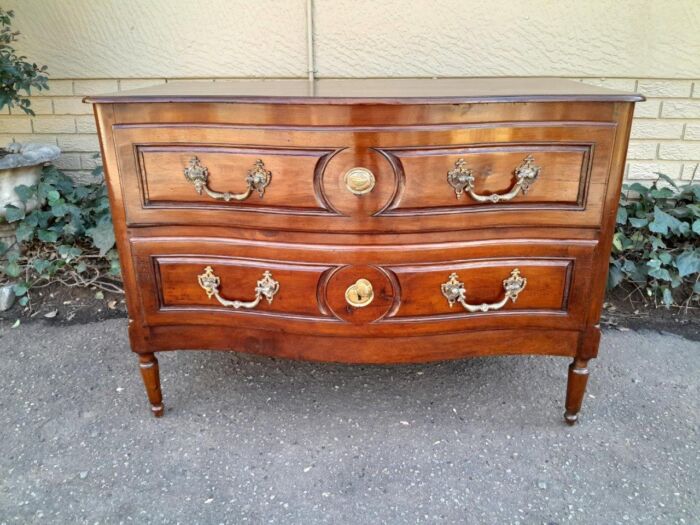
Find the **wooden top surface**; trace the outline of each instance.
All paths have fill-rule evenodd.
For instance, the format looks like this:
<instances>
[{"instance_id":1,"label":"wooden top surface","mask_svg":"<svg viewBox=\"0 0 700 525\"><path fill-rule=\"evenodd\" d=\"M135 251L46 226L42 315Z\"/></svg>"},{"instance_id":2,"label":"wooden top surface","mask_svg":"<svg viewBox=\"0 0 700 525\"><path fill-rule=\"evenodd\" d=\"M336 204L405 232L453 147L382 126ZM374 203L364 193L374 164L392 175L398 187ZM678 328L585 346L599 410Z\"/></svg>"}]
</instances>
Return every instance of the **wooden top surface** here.
<instances>
[{"instance_id":1,"label":"wooden top surface","mask_svg":"<svg viewBox=\"0 0 700 525\"><path fill-rule=\"evenodd\" d=\"M249 80L206 82L178 82L102 95L88 96L84 100L91 103L178 102L214 102L285 103L382 104L524 102L537 101L547 102L570 101L641 101L645 98L638 94L617 91L569 80L552 78L501 78L401 79L324 79L311 82L307 80Z\"/></svg>"}]
</instances>

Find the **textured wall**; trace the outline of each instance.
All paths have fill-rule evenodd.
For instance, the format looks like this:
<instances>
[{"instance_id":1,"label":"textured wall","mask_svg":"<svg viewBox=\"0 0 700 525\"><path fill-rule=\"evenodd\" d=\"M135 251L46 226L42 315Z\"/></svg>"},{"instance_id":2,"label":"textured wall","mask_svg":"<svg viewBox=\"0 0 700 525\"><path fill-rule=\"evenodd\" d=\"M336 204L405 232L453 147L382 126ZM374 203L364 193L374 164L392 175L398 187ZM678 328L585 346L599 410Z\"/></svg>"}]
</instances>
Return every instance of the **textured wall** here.
<instances>
[{"instance_id":1,"label":"textured wall","mask_svg":"<svg viewBox=\"0 0 700 525\"><path fill-rule=\"evenodd\" d=\"M314 0L316 74L321 77L414 76L562 76L645 94L650 100L637 106L627 166L628 179L654 179L658 170L678 179L690 179L700 163L700 0L649 1L611 0L568 1L538 0ZM84 177L96 163L97 141L91 108L80 101L84 95L192 78L208 81L238 77L306 77L307 65L305 0L2 0L3 8L16 10L15 27L22 32L20 51L51 69L50 92L31 98L36 118L7 112L0 116L0 145L13 140L58 143L64 153L57 163L77 177Z\"/></svg>"},{"instance_id":2,"label":"textured wall","mask_svg":"<svg viewBox=\"0 0 700 525\"><path fill-rule=\"evenodd\" d=\"M16 11L16 26L22 33L22 52L33 59L49 65L55 78L105 78L253 76L293 77L306 76L306 26L305 3L300 0L43 0L3 0L2 7Z\"/></svg>"},{"instance_id":3,"label":"textured wall","mask_svg":"<svg viewBox=\"0 0 700 525\"><path fill-rule=\"evenodd\" d=\"M600 0L578 1L525 0L314 0L317 69L319 76L552 76L594 76L676 78L697 77L700 69L700 2L696 0ZM306 75L305 0L3 0L3 7L17 10L16 26L24 33L23 51L29 56L50 65L56 78L88 78L302 76Z\"/></svg>"},{"instance_id":4,"label":"textured wall","mask_svg":"<svg viewBox=\"0 0 700 525\"><path fill-rule=\"evenodd\" d=\"M584 76L645 77L696 77L700 69L700 0L590 0L586 1L518 0L318 0L316 4L317 48L318 71L321 76Z\"/></svg>"}]
</instances>

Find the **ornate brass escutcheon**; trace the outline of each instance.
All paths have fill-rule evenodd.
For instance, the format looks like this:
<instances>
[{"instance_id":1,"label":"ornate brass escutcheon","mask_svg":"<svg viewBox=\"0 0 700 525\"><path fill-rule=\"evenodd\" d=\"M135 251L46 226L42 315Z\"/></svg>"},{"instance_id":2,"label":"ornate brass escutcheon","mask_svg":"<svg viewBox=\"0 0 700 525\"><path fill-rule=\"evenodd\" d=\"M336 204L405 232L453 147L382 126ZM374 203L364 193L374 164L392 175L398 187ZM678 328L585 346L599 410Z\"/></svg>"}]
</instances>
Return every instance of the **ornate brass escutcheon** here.
<instances>
[{"instance_id":1,"label":"ornate brass escutcheon","mask_svg":"<svg viewBox=\"0 0 700 525\"><path fill-rule=\"evenodd\" d=\"M374 292L371 283L365 279L360 279L346 289L345 296L347 303L352 306L358 308L364 307L370 304L374 298Z\"/></svg>"},{"instance_id":2,"label":"ornate brass escutcheon","mask_svg":"<svg viewBox=\"0 0 700 525\"><path fill-rule=\"evenodd\" d=\"M521 192L525 195L530 187L536 180L541 169L540 167L534 164L534 158L529 154L518 167L514 171L516 182L508 192L503 194L497 194L481 195L474 192L475 178L471 169L467 167L465 161L462 157L456 161L453 169L448 172L447 180L454 190L457 198L459 199L465 191L469 194L471 198L479 202L490 202L495 203L512 200Z\"/></svg>"},{"instance_id":3,"label":"ornate brass escutcheon","mask_svg":"<svg viewBox=\"0 0 700 525\"><path fill-rule=\"evenodd\" d=\"M270 183L272 175L270 171L265 169L264 163L261 159L257 159L253 167L249 170L245 180L247 187L246 191L238 194L227 192L219 192L212 190L208 187L208 179L209 175L208 168L202 165L198 157L194 156L189 160L189 165L184 171L185 178L194 185L195 191L201 196L204 191L209 197L219 200L223 200L227 202L233 200L241 201L247 199L254 191L258 192L260 198L264 196L265 189Z\"/></svg>"},{"instance_id":4,"label":"ornate brass escutcheon","mask_svg":"<svg viewBox=\"0 0 700 525\"><path fill-rule=\"evenodd\" d=\"M375 178L373 173L368 169L360 167L356 167L347 171L344 176L344 181L348 190L355 195L361 195L366 194L372 191L375 185Z\"/></svg>"},{"instance_id":5,"label":"ornate brass escutcheon","mask_svg":"<svg viewBox=\"0 0 700 525\"><path fill-rule=\"evenodd\" d=\"M466 289L463 282L460 282L457 273L451 273L447 281L441 285L441 290L443 295L447 300L450 307L453 307L456 302L460 303L468 312L486 312L503 308L510 299L514 304L519 295L525 288L527 283L527 279L520 276L520 269L514 268L509 277L503 281L503 286L505 293L504 299L496 303L484 303L477 305L468 304L466 301Z\"/></svg>"},{"instance_id":6,"label":"ornate brass escutcheon","mask_svg":"<svg viewBox=\"0 0 700 525\"><path fill-rule=\"evenodd\" d=\"M262 278L258 280L255 289L255 298L251 301L229 300L222 298L219 294L220 278L214 274L211 266L207 266L203 274L198 276L198 283L204 290L209 298L215 297L222 306L232 307L235 309L242 308L251 309L256 307L260 302L263 297L271 304L275 295L279 289L279 283L272 278L271 272L265 271Z\"/></svg>"}]
</instances>

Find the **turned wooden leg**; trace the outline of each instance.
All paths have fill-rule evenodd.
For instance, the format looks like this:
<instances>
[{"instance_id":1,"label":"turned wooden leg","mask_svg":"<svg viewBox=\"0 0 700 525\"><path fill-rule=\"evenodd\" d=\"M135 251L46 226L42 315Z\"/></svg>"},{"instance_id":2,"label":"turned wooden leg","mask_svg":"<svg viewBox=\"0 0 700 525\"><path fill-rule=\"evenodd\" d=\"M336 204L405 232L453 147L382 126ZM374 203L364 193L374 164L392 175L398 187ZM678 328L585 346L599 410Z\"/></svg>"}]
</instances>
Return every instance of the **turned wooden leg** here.
<instances>
[{"instance_id":1,"label":"turned wooden leg","mask_svg":"<svg viewBox=\"0 0 700 525\"><path fill-rule=\"evenodd\" d=\"M164 406L162 402L162 396L160 384L159 370L158 361L154 353L149 353L145 354L139 354L139 364L142 377L146 390L148 398L152 406L151 409L155 417L162 417L164 410Z\"/></svg>"},{"instance_id":2,"label":"turned wooden leg","mask_svg":"<svg viewBox=\"0 0 700 525\"><path fill-rule=\"evenodd\" d=\"M588 359L575 358L568 368L568 380L565 406L566 410L564 418L567 424L572 425L576 423L583 399L589 374L589 371L587 367Z\"/></svg>"}]
</instances>

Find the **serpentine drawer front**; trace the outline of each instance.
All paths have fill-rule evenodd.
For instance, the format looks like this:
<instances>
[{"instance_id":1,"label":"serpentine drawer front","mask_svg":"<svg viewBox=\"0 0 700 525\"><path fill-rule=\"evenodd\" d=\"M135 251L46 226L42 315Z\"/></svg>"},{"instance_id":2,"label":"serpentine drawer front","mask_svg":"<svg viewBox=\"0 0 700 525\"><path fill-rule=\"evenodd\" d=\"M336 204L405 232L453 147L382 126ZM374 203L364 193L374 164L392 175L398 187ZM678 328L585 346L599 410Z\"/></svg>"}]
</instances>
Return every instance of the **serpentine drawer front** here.
<instances>
[{"instance_id":1,"label":"serpentine drawer front","mask_svg":"<svg viewBox=\"0 0 700 525\"><path fill-rule=\"evenodd\" d=\"M288 358L355 363L423 362L479 355L543 354L573 357L568 376L565 421L576 422L588 376L587 362L598 354L600 316L616 211L634 102L642 97L556 79L447 80L331 80L173 84L90 98L95 107L128 305L130 346L139 356L140 368L154 415L164 414L156 351L190 349L234 350Z\"/></svg>"},{"instance_id":2,"label":"serpentine drawer front","mask_svg":"<svg viewBox=\"0 0 700 525\"><path fill-rule=\"evenodd\" d=\"M508 243L498 247L479 244L465 248L440 248L428 245L407 254L400 245L385 246L380 250L368 250L362 258L339 247L321 246L309 251L282 244L237 243L233 245L217 240L181 239L176 242L139 238L133 240L132 249L139 272L142 307L148 325L205 323L227 326L252 326L271 329L282 319L287 332L328 334L360 337L401 335L408 328L425 333L435 333L478 326L496 329L504 326L577 327L586 314L585 275L591 271L594 242L584 242L555 246L547 242L532 242L527 246L528 256L522 256L526 245L520 242Z\"/></svg>"},{"instance_id":3,"label":"serpentine drawer front","mask_svg":"<svg viewBox=\"0 0 700 525\"><path fill-rule=\"evenodd\" d=\"M188 224L256 227L260 228L333 231L415 231L427 227L440 230L507 225L568 225L595 226L600 222L616 126L612 123L543 123L536 126L506 126L501 123L466 123L459 126L434 125L425 131L373 131L321 132L306 128L286 132L225 126L206 128L194 122L174 126L164 123L159 128L130 126L113 131L125 180L127 222L132 225L173 223L185 218Z\"/></svg>"}]
</instances>

